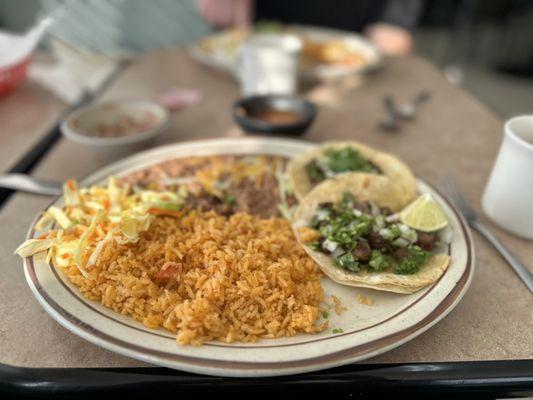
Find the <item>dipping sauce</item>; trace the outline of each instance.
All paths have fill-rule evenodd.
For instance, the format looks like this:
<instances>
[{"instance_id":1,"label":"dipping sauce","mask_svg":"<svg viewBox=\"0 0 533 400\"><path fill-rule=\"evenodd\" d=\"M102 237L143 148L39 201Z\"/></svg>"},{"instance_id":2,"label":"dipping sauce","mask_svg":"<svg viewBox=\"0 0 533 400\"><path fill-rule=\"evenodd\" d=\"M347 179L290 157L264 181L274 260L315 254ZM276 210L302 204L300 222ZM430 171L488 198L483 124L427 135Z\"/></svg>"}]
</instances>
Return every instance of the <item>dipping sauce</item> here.
<instances>
[{"instance_id":1,"label":"dipping sauce","mask_svg":"<svg viewBox=\"0 0 533 400\"><path fill-rule=\"evenodd\" d=\"M288 111L273 109L265 109L247 115L248 117L264 122L271 124L278 125L287 125L295 123L302 119L299 113L292 111Z\"/></svg>"}]
</instances>

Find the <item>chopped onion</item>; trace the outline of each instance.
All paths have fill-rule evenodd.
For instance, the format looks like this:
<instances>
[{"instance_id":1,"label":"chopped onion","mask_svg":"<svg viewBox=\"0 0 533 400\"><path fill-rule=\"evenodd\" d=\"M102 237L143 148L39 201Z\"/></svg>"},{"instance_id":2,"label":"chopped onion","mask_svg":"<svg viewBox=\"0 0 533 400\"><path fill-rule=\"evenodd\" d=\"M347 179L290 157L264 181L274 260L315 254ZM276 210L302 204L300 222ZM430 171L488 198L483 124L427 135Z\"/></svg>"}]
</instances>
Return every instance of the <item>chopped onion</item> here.
<instances>
[{"instance_id":1,"label":"chopped onion","mask_svg":"<svg viewBox=\"0 0 533 400\"><path fill-rule=\"evenodd\" d=\"M339 244L337 242L327 239L322 243L322 247L330 252L333 252L338 248Z\"/></svg>"},{"instance_id":2,"label":"chopped onion","mask_svg":"<svg viewBox=\"0 0 533 400\"><path fill-rule=\"evenodd\" d=\"M441 242L445 244L449 244L452 242L453 234L452 229L449 227L446 228L440 232L439 238Z\"/></svg>"},{"instance_id":3,"label":"chopped onion","mask_svg":"<svg viewBox=\"0 0 533 400\"><path fill-rule=\"evenodd\" d=\"M393 214L388 216L385 218L385 221L391 223L389 222L394 222L398 220L399 220L399 215L397 214Z\"/></svg>"},{"instance_id":4,"label":"chopped onion","mask_svg":"<svg viewBox=\"0 0 533 400\"><path fill-rule=\"evenodd\" d=\"M410 243L409 241L401 237L396 239L392 242L394 246L399 247L407 247Z\"/></svg>"},{"instance_id":5,"label":"chopped onion","mask_svg":"<svg viewBox=\"0 0 533 400\"><path fill-rule=\"evenodd\" d=\"M392 236L392 232L387 228L383 228L379 230L380 237L381 236L386 239L391 237Z\"/></svg>"},{"instance_id":6,"label":"chopped onion","mask_svg":"<svg viewBox=\"0 0 533 400\"><path fill-rule=\"evenodd\" d=\"M345 251L344 250L341 246L339 246L332 252L331 256L334 258L337 258L343 254L344 254Z\"/></svg>"},{"instance_id":7,"label":"chopped onion","mask_svg":"<svg viewBox=\"0 0 533 400\"><path fill-rule=\"evenodd\" d=\"M330 213L328 210L322 209L319 208L316 213L316 220L318 221L322 221L327 220L330 214Z\"/></svg>"}]
</instances>

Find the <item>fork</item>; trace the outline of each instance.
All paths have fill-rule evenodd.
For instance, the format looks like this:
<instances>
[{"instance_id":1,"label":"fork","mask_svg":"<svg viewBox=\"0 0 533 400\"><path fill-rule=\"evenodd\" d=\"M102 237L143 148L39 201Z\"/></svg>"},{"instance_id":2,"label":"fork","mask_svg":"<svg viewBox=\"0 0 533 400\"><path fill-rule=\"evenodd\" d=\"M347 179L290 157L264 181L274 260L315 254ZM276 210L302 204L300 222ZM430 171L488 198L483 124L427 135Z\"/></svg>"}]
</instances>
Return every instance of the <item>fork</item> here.
<instances>
[{"instance_id":1,"label":"fork","mask_svg":"<svg viewBox=\"0 0 533 400\"><path fill-rule=\"evenodd\" d=\"M469 204L462 193L456 180L452 177L446 177L442 182L442 186L444 191L452 202L460 211L470 226L479 233L496 248L501 255L509 264L532 293L533 293L533 275L515 255L481 222L477 214Z\"/></svg>"}]
</instances>

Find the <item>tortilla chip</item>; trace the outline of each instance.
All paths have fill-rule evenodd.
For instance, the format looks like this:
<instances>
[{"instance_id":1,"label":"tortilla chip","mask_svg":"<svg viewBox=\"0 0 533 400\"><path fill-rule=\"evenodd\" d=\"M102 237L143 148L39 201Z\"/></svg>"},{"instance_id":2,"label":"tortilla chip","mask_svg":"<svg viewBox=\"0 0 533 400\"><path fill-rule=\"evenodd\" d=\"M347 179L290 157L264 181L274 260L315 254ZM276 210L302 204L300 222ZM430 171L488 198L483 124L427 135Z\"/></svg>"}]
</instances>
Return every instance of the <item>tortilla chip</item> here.
<instances>
[{"instance_id":1,"label":"tortilla chip","mask_svg":"<svg viewBox=\"0 0 533 400\"><path fill-rule=\"evenodd\" d=\"M431 256L427 262L414 274L406 275L395 274L390 271L375 272L363 271L355 273L335 265L332 258L328 255L311 249L302 239L300 227L309 226L319 204L325 202L337 203L341 201L344 192L351 192L357 201L371 201L380 208L388 207L392 210L398 210L398 199L391 199L388 195L389 188L381 184L379 179L366 180L362 178L354 180L349 174L343 174L317 185L301 202L294 215L293 230L297 239L307 252L318 264L324 273L337 283L352 286L363 287L399 293L411 294L437 281L446 270L450 262L450 257L445 254L438 254Z\"/></svg>"},{"instance_id":2,"label":"tortilla chip","mask_svg":"<svg viewBox=\"0 0 533 400\"><path fill-rule=\"evenodd\" d=\"M297 198L300 202L313 188L306 171L305 166L311 161L322 155L325 151L332 148L337 149L351 147L357 150L368 160L380 169L381 174L376 174L356 172L348 172L339 174L330 179L345 177L360 187L360 197L372 197L372 194L363 192L378 190L381 196L391 197L389 207L392 211L396 211L406 206L416 197L416 181L411 171L401 160L390 154L377 151L365 145L355 142L328 142L319 147L292 159L287 168L287 176ZM322 185L327 180L316 185Z\"/></svg>"}]
</instances>

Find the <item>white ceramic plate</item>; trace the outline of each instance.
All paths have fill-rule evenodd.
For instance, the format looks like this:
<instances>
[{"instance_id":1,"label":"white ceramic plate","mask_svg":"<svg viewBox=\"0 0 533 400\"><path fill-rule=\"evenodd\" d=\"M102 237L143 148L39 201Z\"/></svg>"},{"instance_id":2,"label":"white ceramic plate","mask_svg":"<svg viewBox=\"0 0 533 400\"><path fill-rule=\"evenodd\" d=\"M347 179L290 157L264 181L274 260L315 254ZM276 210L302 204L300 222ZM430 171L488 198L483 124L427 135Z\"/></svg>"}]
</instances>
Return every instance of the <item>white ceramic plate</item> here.
<instances>
[{"instance_id":1,"label":"white ceramic plate","mask_svg":"<svg viewBox=\"0 0 533 400\"><path fill-rule=\"evenodd\" d=\"M67 329L93 343L115 352L153 364L198 373L226 376L268 376L292 374L334 367L374 356L398 346L424 332L451 311L463 296L469 285L473 274L474 258L471 235L465 222L448 201L429 185L419 180L419 191L432 193L447 214L454 238L446 250L452 256L451 264L443 276L433 285L410 296L339 285L325 277L322 282L327 301L331 304L330 295L338 296L347 309L340 315L330 311L330 329L315 335L301 334L291 338L264 339L252 344L209 342L199 347L181 346L176 343L174 335L164 330L151 330L130 318L110 311L98 303L85 299L60 271L45 263L43 255L26 258L24 263L26 278L36 298L48 313ZM176 144L150 150L115 163L95 173L83 181L83 186L103 182L110 175L120 176L140 168L169 159L195 155L224 154L264 154L292 156L312 148L313 144L301 141L258 138L227 138ZM374 300L372 306L362 305L356 300L359 293ZM28 238L40 235L31 226ZM333 335L332 328L342 328L342 333ZM53 204L61 206L61 199L56 199Z\"/></svg>"},{"instance_id":2,"label":"white ceramic plate","mask_svg":"<svg viewBox=\"0 0 533 400\"><path fill-rule=\"evenodd\" d=\"M285 27L293 33L301 34L314 40L321 41L333 39L341 39L347 43L350 48L361 53L367 61L361 65L353 66L332 65L324 64L316 64L309 66L301 66L300 71L302 77L306 79L317 79L322 80L333 79L350 75L365 72L376 68L381 65L382 59L377 49L366 39L361 35L346 31L341 30L300 25L288 25ZM221 45L213 51L208 51L197 42L189 47L189 54L200 63L219 69L234 72L234 68L236 55L235 46L236 42L226 30L212 35L213 39L219 41Z\"/></svg>"}]
</instances>

